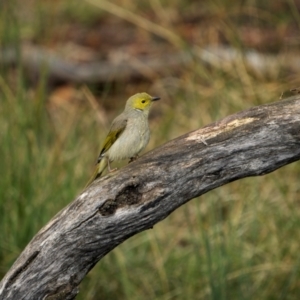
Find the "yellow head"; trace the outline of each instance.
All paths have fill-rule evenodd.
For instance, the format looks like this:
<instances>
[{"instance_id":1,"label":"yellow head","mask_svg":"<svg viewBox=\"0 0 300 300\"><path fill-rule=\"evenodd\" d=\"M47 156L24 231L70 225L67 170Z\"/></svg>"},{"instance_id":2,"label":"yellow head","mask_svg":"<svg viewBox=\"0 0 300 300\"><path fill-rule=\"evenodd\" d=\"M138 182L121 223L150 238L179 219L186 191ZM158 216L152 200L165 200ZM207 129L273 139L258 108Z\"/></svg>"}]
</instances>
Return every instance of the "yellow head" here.
<instances>
[{"instance_id":1,"label":"yellow head","mask_svg":"<svg viewBox=\"0 0 300 300\"><path fill-rule=\"evenodd\" d=\"M156 101L160 99L160 97L153 97L148 94L143 92L144 93L139 93L132 96L127 100L125 108L126 111L134 109L139 110L143 112L149 112L149 110L153 101Z\"/></svg>"}]
</instances>

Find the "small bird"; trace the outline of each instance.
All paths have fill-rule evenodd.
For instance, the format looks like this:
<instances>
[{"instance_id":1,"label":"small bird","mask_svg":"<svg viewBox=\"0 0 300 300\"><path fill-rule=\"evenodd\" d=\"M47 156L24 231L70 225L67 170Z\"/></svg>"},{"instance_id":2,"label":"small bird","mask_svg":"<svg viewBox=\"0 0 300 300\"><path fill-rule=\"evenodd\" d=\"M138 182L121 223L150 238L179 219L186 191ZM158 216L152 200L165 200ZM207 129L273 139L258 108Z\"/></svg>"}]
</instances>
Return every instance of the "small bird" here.
<instances>
[{"instance_id":1,"label":"small bird","mask_svg":"<svg viewBox=\"0 0 300 300\"><path fill-rule=\"evenodd\" d=\"M103 144L97 161L97 165L94 174L87 184L86 187L97 178L101 176L101 175L107 166L109 172L113 171L110 166L110 162L117 160L130 159L130 162L136 159L139 153L145 148L149 141L150 137L150 133L148 119L149 112L153 101L157 101L161 97L153 97L148 94L143 92L144 93L138 93L132 96L127 100L124 111L117 117L113 120L108 134Z\"/></svg>"}]
</instances>

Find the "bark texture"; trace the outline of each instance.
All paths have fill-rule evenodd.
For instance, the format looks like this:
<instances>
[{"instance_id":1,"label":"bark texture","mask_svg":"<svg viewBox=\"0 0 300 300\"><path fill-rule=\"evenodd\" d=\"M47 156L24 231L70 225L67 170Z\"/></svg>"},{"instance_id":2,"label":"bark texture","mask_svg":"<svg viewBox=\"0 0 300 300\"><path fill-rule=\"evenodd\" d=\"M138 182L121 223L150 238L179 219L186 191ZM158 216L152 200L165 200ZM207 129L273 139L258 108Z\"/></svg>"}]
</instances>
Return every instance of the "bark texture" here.
<instances>
[{"instance_id":1,"label":"bark texture","mask_svg":"<svg viewBox=\"0 0 300 300\"><path fill-rule=\"evenodd\" d=\"M151 228L166 217L177 208L193 198L202 195L215 188L235 180L250 176L264 175L300 158L300 95L268 105L258 106L227 117L217 122L173 140L141 157L141 158L116 172L98 179L71 203L54 217L31 241L0 283L0 299L74 299L78 291L78 287L83 278L103 256L130 237L144 230ZM206 140L207 145L203 144L202 139Z\"/></svg>"}]
</instances>

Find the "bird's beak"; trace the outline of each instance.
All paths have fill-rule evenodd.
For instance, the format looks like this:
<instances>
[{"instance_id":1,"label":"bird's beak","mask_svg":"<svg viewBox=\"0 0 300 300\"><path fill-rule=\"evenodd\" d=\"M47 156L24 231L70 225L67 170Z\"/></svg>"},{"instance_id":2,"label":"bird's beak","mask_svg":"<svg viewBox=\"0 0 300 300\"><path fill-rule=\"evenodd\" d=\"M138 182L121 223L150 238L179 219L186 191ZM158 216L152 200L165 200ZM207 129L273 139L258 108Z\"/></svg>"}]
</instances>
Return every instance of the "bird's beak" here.
<instances>
[{"instance_id":1,"label":"bird's beak","mask_svg":"<svg viewBox=\"0 0 300 300\"><path fill-rule=\"evenodd\" d=\"M152 97L151 101L156 101L160 100L160 97Z\"/></svg>"}]
</instances>

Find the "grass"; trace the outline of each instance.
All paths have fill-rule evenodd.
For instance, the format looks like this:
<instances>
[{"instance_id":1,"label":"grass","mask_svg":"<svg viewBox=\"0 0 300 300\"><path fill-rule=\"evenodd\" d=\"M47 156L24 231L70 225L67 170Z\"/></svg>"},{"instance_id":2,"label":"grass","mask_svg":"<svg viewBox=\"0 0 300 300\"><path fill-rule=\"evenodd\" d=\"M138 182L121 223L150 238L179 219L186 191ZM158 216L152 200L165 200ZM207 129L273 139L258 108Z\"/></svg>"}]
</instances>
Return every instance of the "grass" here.
<instances>
[{"instance_id":1,"label":"grass","mask_svg":"<svg viewBox=\"0 0 300 300\"><path fill-rule=\"evenodd\" d=\"M294 163L266 176L243 179L212 191L184 205L150 231L140 233L119 246L99 262L83 281L77 300L112 299L222 299L298 299L300 292L300 258L299 251L300 231L299 184L300 168L299 163ZM83 95L79 86L70 87L77 96L71 101L55 102L47 85L47 74L46 69L35 85L29 84L26 72L19 62L14 69L1 66L0 81L0 138L1 142L0 219L1 242L0 247L0 277L1 279L29 241L57 212L75 198L90 176L99 145L106 132L106 128L99 120L99 116ZM122 109L124 97L142 89L161 95L163 100L154 107L151 120L152 136L148 150L175 137L221 118L227 115L260 104L278 100L282 91L299 85L297 74L288 76L281 71L270 76L258 76L248 71L242 60L226 71L194 64L184 67L178 76L172 75L172 69L168 78L157 78L151 83L121 84L105 87L100 91L94 86L89 87L101 98L100 105L110 120ZM0 10L0 39L2 45L13 45L18 50L21 41L29 36L34 40L49 44L61 22L64 29L73 19L82 26L91 26L98 14L86 4L84 15L80 14L73 5L61 0L56 2L47 22L43 21L48 3L44 4L32 2L34 12L19 16L16 9L17 1L12 1ZM246 47L237 29L244 24L240 14L257 12L248 23L263 27L261 20L272 20L275 32L285 26L290 26L299 31L298 15L295 10L291 13L292 1L275 2L283 7L277 19L275 4L267 11L267 2L238 5L230 1L210 1L201 8L208 14L207 29L213 37L220 30L227 43L241 49ZM171 24L177 7L164 1L151 0L148 5L138 7L132 0L114 2L146 18L148 11L157 12L159 27L167 26L168 31L182 39L181 33ZM176 4L183 7L186 15L195 10L196 5L192 0L184 7L183 2L178 0ZM226 14L228 7L232 8L236 15L235 19ZM175 48L186 49L191 42L185 41L184 45L175 44ZM38 22L42 22L42 32L32 27ZM102 11L99 16L113 17ZM276 49L279 53L284 50L285 45ZM163 16L171 17L165 23ZM122 100L111 102L112 98Z\"/></svg>"}]
</instances>

